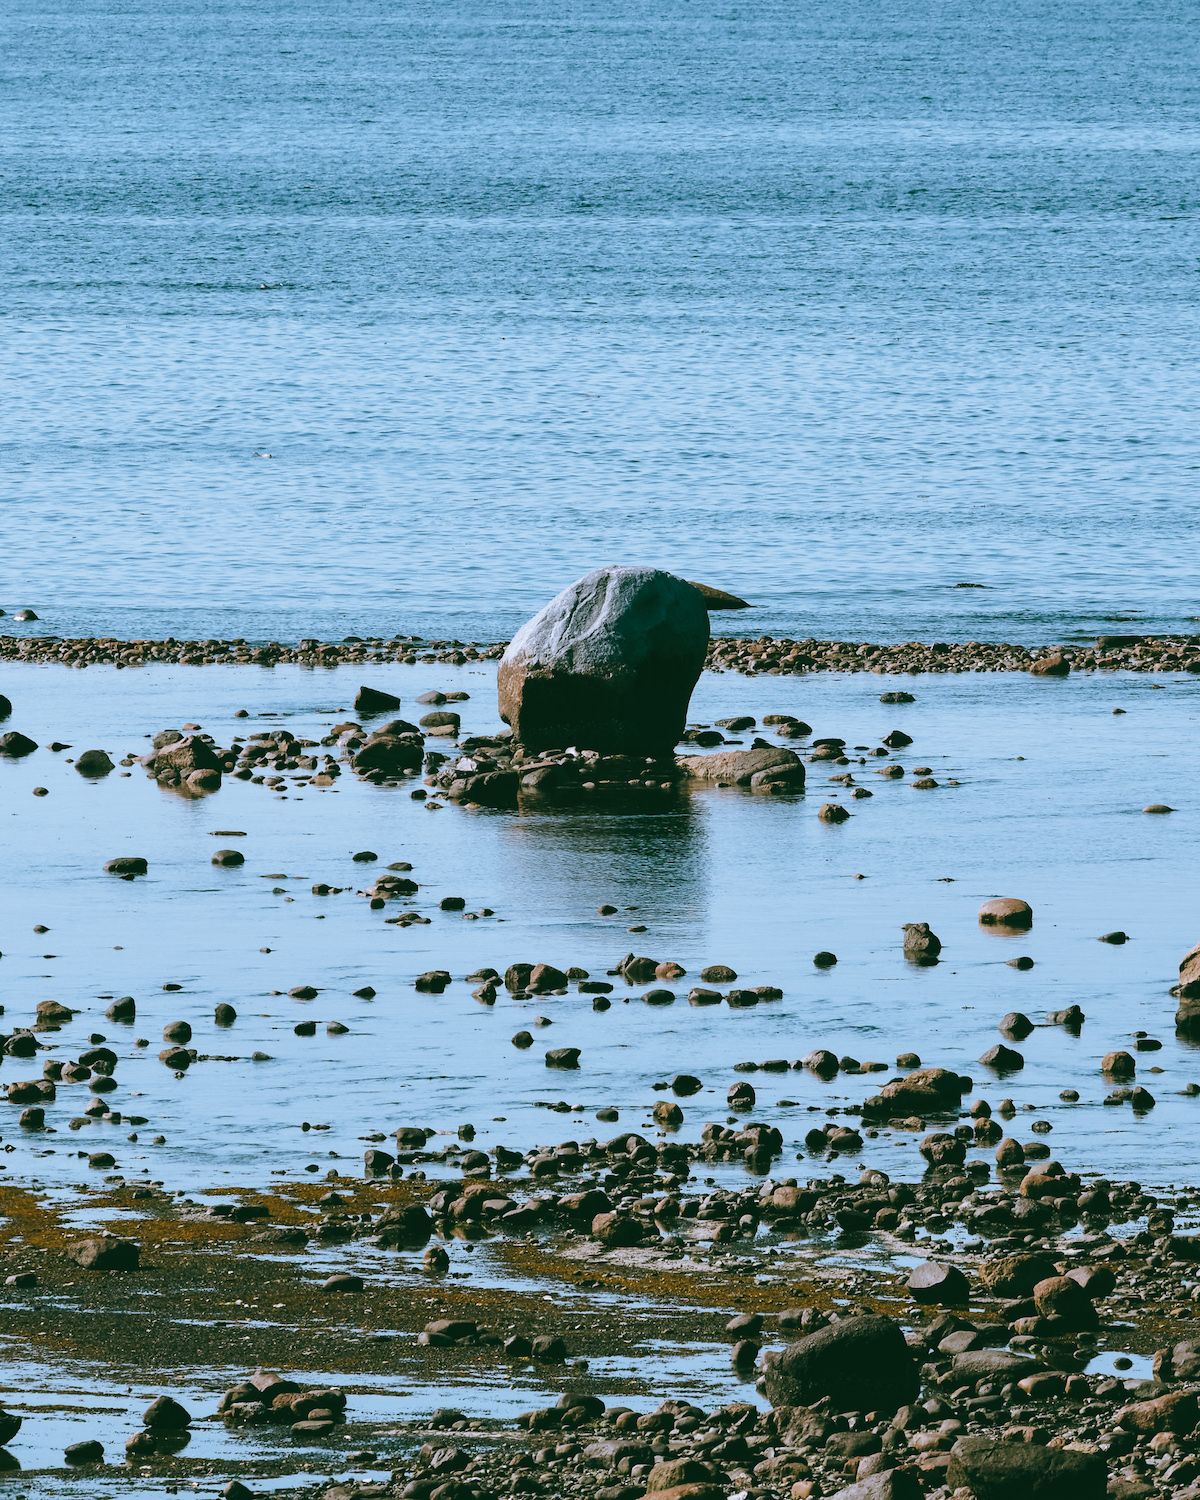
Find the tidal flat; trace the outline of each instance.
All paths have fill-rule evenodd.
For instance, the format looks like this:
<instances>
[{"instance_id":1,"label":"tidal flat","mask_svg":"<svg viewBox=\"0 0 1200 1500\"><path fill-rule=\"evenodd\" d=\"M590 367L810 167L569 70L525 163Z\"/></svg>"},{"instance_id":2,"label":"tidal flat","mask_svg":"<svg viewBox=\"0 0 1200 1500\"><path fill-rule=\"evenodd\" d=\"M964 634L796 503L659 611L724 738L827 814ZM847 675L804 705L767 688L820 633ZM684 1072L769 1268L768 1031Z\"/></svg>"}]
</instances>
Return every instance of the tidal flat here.
<instances>
[{"instance_id":1,"label":"tidal flat","mask_svg":"<svg viewBox=\"0 0 1200 1500\"><path fill-rule=\"evenodd\" d=\"M19 1088L0 1131L0 1249L6 1357L0 1406L24 1420L9 1445L14 1495L280 1493L414 1494L642 1493L654 1463L714 1463L751 1495L834 1495L872 1450L870 1441L788 1445L758 1385L763 1356L840 1308L892 1312L942 1360L940 1317L986 1330L975 1346L1022 1353L1035 1385L1004 1399L1008 1425L1045 1426L1068 1397L1084 1446L1145 1389L1152 1355L1197 1335L1189 1232L1200 1210L1195 1150L1200 1054L1173 1026L1178 962L1197 940L1194 887L1200 846L1194 729L1200 676L1157 672L750 676L706 671L692 700L691 723L753 717L728 743L777 742L765 715L796 715L812 733L780 740L807 758L807 789L777 797L697 784L658 801L478 808L446 803L418 772L388 784L272 764L196 798L157 785L139 763L157 732L195 724L221 748L282 730L331 756L362 685L396 695L407 718L425 693L460 694L461 738L498 731L492 662L375 662L331 667L155 664L134 670L5 663L0 688L35 752L0 762L0 842L7 882L0 922L0 994L9 1041L0 1074L5 1089L58 1072L39 1129ZM1017 1253L1115 1270L1098 1318L1014 1330L1021 1298L989 1284L985 1267ZM346 1402L310 1428L217 1413L223 1393L260 1369ZM940 1122L874 1114L868 1101L919 1064L971 1080ZM1190 1460L1166 1443L1111 1450L1108 1468L1148 1494L1182 1493ZM170 1393L191 1413L190 1441L125 1450L151 1400ZM949 1314L908 1285L913 1268L930 1261L961 1270L969 1290ZM85 1271L70 1250L103 1231L139 1246L135 1270ZM909 1435L992 1420L937 1372L947 1409L910 1424ZM1005 1216L1047 1160L1071 1181L1045 1214ZM979 906L998 895L1030 902L1033 926L1009 934L979 925ZM942 941L935 965L905 959L903 926L924 921ZM927 1494L945 1485L948 1443L915 1443ZM374 905L364 893L394 864L417 889ZM670 980L613 973L630 953L684 971ZM586 1456L631 1411L629 1452ZM105 749L116 768L90 779L73 762L86 749ZM66 1448L100 1441L105 1465L70 1468ZM122 880L103 866L128 855L146 860L146 874ZM994 1158L1002 1136L1026 1153L1018 1175ZM686 1445L715 1422L729 1451ZM550 965L547 989L529 993L527 969L536 964ZM547 1067L551 1049L578 1049L577 1067ZM1129 1056L1134 1076L1101 1071L1114 1052ZM846 741L841 755L810 757L830 737ZM817 816L830 803L852 814L838 825ZM48 999L74 1014L37 1022ZM1046 1023L1078 1005L1081 1023ZM106 1015L130 996L131 1019Z\"/></svg>"}]
</instances>

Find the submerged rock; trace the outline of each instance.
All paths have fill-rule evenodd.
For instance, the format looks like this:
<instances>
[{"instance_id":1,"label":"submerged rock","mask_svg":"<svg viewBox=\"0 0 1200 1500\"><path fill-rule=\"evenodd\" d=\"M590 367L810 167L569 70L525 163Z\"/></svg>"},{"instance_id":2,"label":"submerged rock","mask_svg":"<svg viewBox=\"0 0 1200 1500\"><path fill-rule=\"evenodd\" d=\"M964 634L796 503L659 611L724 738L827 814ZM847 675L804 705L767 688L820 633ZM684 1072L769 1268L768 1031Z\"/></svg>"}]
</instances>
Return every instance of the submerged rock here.
<instances>
[{"instance_id":1,"label":"submerged rock","mask_svg":"<svg viewBox=\"0 0 1200 1500\"><path fill-rule=\"evenodd\" d=\"M1033 661L1029 668L1031 675L1050 677L1064 677L1070 675L1071 665L1069 658L1060 652L1053 652Z\"/></svg>"},{"instance_id":2,"label":"submerged rock","mask_svg":"<svg viewBox=\"0 0 1200 1500\"><path fill-rule=\"evenodd\" d=\"M519 742L532 749L574 747L649 755L670 753L684 730L691 693L703 667L709 639L708 615L701 594L686 581L658 569L610 566L593 571L562 592L516 634L500 661L498 677L499 712Z\"/></svg>"}]
</instances>

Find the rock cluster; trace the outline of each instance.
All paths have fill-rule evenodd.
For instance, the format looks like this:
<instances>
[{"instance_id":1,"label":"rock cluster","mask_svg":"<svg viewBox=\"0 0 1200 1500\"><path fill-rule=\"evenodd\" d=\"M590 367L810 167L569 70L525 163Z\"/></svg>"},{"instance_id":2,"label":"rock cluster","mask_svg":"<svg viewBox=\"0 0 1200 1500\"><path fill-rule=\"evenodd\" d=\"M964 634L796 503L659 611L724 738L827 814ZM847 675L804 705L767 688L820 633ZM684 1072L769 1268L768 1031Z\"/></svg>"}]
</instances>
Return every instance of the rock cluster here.
<instances>
[{"instance_id":1,"label":"rock cluster","mask_svg":"<svg viewBox=\"0 0 1200 1500\"><path fill-rule=\"evenodd\" d=\"M448 759L433 772L434 785L453 802L488 807L516 807L522 799L551 796L558 800L580 797L624 795L661 797L674 791L685 778L685 772L672 756L644 756L575 749L555 752L530 752L509 737L475 738L461 755Z\"/></svg>"},{"instance_id":2,"label":"rock cluster","mask_svg":"<svg viewBox=\"0 0 1200 1500\"><path fill-rule=\"evenodd\" d=\"M242 1426L268 1423L288 1426L295 1435L312 1438L324 1436L345 1420L346 1396L342 1391L326 1388L308 1388L275 1372L260 1369L224 1392L219 1405L219 1413L229 1425Z\"/></svg>"}]
</instances>

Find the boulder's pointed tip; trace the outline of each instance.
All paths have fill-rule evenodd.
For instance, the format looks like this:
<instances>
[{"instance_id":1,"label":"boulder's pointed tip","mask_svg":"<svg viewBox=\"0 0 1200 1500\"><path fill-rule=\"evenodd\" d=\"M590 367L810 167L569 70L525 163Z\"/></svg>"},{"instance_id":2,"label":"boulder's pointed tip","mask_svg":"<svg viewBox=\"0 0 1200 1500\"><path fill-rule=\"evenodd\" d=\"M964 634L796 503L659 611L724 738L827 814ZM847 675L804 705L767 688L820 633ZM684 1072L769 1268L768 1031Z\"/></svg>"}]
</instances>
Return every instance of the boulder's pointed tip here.
<instances>
[{"instance_id":1,"label":"boulder's pointed tip","mask_svg":"<svg viewBox=\"0 0 1200 1500\"><path fill-rule=\"evenodd\" d=\"M749 602L730 593L693 580L686 580L701 596L709 612L721 610L739 610L753 607Z\"/></svg>"}]
</instances>

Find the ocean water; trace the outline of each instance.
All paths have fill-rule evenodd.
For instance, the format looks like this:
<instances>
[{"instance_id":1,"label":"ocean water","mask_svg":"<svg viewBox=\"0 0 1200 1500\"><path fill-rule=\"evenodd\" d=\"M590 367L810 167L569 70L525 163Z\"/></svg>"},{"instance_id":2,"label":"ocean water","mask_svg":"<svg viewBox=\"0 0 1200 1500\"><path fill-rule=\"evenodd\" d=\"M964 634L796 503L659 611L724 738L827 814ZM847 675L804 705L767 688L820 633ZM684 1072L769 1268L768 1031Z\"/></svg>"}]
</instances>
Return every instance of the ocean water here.
<instances>
[{"instance_id":1,"label":"ocean water","mask_svg":"<svg viewBox=\"0 0 1200 1500\"><path fill-rule=\"evenodd\" d=\"M735 628L844 637L1065 639L1128 621L1143 629L1195 629L1200 315L1200 32L1182 0L808 5L727 0L578 3L381 0L7 0L0 81L0 609L34 606L54 633L292 636L393 630L498 639L579 572L604 561L649 561L742 593L757 606Z\"/></svg>"}]
</instances>

